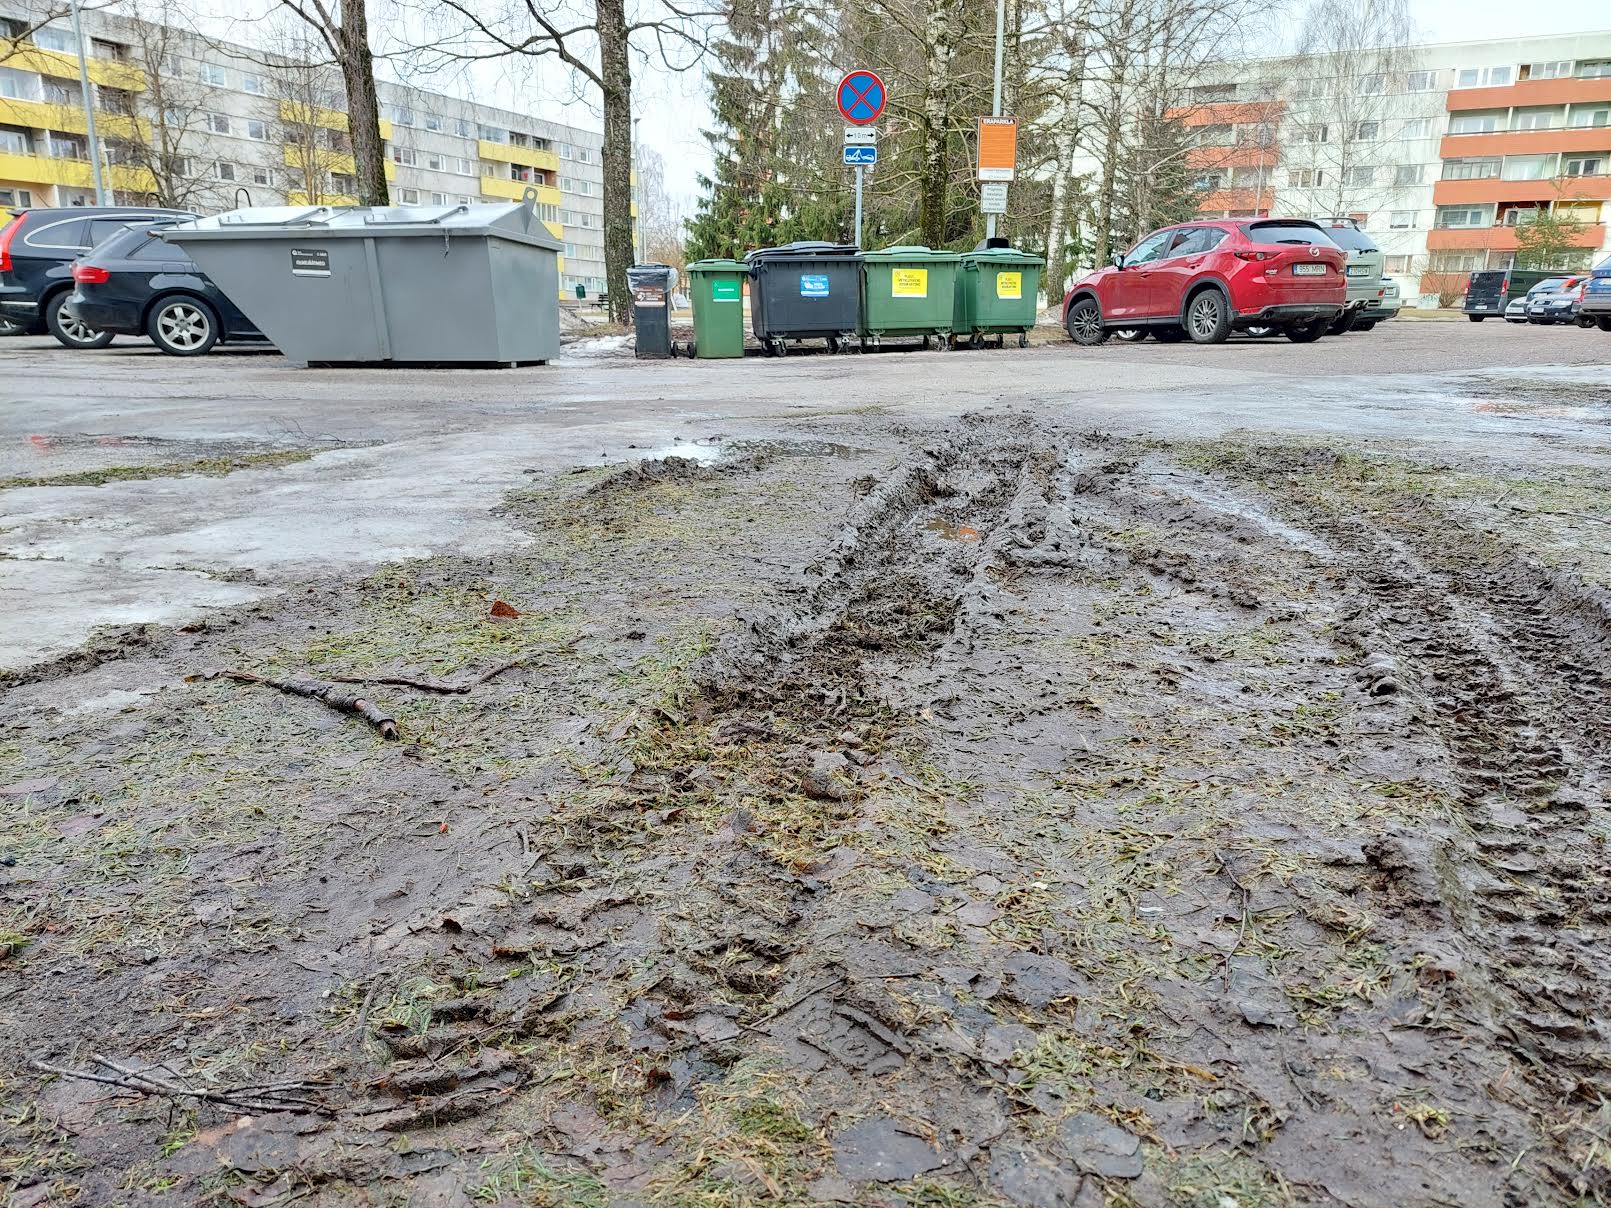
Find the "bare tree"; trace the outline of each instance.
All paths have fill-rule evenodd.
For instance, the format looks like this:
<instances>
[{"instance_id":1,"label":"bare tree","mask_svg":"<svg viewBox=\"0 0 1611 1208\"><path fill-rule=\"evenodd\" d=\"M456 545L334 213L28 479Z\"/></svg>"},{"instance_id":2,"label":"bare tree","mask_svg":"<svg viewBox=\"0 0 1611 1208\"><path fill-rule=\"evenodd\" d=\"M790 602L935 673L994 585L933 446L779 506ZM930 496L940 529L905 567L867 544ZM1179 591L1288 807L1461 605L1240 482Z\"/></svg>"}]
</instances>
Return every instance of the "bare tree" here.
<instances>
[{"instance_id":1,"label":"bare tree","mask_svg":"<svg viewBox=\"0 0 1611 1208\"><path fill-rule=\"evenodd\" d=\"M329 121L339 84L330 65L317 62L323 57L309 41L288 35L282 38L281 51L270 62L269 72L278 103L278 127L291 177L287 194L300 193L306 205L323 205L351 194L355 182L338 182L337 177L352 169L351 139Z\"/></svg>"},{"instance_id":2,"label":"bare tree","mask_svg":"<svg viewBox=\"0 0 1611 1208\"><path fill-rule=\"evenodd\" d=\"M0 19L0 65L33 49L33 37L39 30L70 15L70 5L63 0L17 0L11 7L11 14ZM79 5L81 13L108 7L110 0L103 3L87 3Z\"/></svg>"},{"instance_id":3,"label":"bare tree","mask_svg":"<svg viewBox=\"0 0 1611 1208\"><path fill-rule=\"evenodd\" d=\"M684 262L684 213L665 189L664 161L659 153L641 145L637 150L638 170L638 221L643 257L646 261L665 263L681 268Z\"/></svg>"},{"instance_id":4,"label":"bare tree","mask_svg":"<svg viewBox=\"0 0 1611 1208\"><path fill-rule=\"evenodd\" d=\"M388 205L389 189L385 173L384 149L379 128L379 107L369 35L368 0L279 0L279 4L308 26L340 72L344 89L352 149L356 166L357 194L361 205Z\"/></svg>"},{"instance_id":5,"label":"bare tree","mask_svg":"<svg viewBox=\"0 0 1611 1208\"><path fill-rule=\"evenodd\" d=\"M653 53L667 70L688 70L705 55L710 21L720 15L719 10L688 7L680 0L642 0L645 9L629 13L626 0L564 0L553 6L533 0L510 0L501 11L488 7L502 0L444 0L436 7L455 13L462 27L421 52L426 63L450 59L482 59L509 56L556 59L599 94L603 118L603 207L606 278L610 317L617 322L626 322L631 314L625 273L633 258L632 219L632 56L638 43L644 56Z\"/></svg>"}]
</instances>

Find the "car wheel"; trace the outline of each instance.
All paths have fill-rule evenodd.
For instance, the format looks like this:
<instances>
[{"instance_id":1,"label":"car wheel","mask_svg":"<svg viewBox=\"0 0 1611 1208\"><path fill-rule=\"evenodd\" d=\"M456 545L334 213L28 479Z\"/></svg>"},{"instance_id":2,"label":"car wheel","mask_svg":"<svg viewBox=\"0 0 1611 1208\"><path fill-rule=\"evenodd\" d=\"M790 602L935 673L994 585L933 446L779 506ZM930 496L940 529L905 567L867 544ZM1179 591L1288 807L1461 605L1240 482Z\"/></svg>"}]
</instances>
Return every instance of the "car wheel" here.
<instances>
[{"instance_id":1,"label":"car wheel","mask_svg":"<svg viewBox=\"0 0 1611 1208\"><path fill-rule=\"evenodd\" d=\"M0 337L15 336L26 334L28 325L5 317L0 317Z\"/></svg>"},{"instance_id":2,"label":"car wheel","mask_svg":"<svg viewBox=\"0 0 1611 1208\"><path fill-rule=\"evenodd\" d=\"M1143 341L1147 338L1149 333L1146 328L1131 328L1118 330L1112 333L1114 338L1123 342L1132 343L1138 343Z\"/></svg>"},{"instance_id":3,"label":"car wheel","mask_svg":"<svg viewBox=\"0 0 1611 1208\"><path fill-rule=\"evenodd\" d=\"M1611 333L1611 315L1597 317L1595 321L1599 329L1603 332Z\"/></svg>"},{"instance_id":4,"label":"car wheel","mask_svg":"<svg viewBox=\"0 0 1611 1208\"><path fill-rule=\"evenodd\" d=\"M1152 333L1154 339L1161 343L1171 344L1184 341L1186 337L1184 329L1178 326L1169 325L1154 329Z\"/></svg>"},{"instance_id":5,"label":"car wheel","mask_svg":"<svg viewBox=\"0 0 1611 1208\"><path fill-rule=\"evenodd\" d=\"M160 300L147 317L147 332L154 345L162 352L175 356L200 356L211 350L218 338L218 321L210 306L198 299L188 295L175 295Z\"/></svg>"},{"instance_id":6,"label":"car wheel","mask_svg":"<svg viewBox=\"0 0 1611 1208\"><path fill-rule=\"evenodd\" d=\"M1376 325L1376 320L1369 321L1357 322L1354 326L1354 330L1361 332L1367 332L1373 329Z\"/></svg>"},{"instance_id":7,"label":"car wheel","mask_svg":"<svg viewBox=\"0 0 1611 1208\"><path fill-rule=\"evenodd\" d=\"M1582 329L1587 330L1594 326L1594 321L1591 317L1579 315L1573 321Z\"/></svg>"},{"instance_id":8,"label":"car wheel","mask_svg":"<svg viewBox=\"0 0 1611 1208\"><path fill-rule=\"evenodd\" d=\"M1185 329L1192 342L1200 344L1217 344L1225 342L1231 332L1231 322L1228 303L1223 294L1213 288L1205 288L1188 300Z\"/></svg>"},{"instance_id":9,"label":"car wheel","mask_svg":"<svg viewBox=\"0 0 1611 1208\"><path fill-rule=\"evenodd\" d=\"M1076 300L1069 309L1066 320L1066 328L1072 341L1083 346L1094 346L1102 344L1108 337L1108 332L1103 329L1099 306L1094 299L1087 296Z\"/></svg>"},{"instance_id":10,"label":"car wheel","mask_svg":"<svg viewBox=\"0 0 1611 1208\"><path fill-rule=\"evenodd\" d=\"M1358 310L1346 311L1329 325L1328 332L1332 335L1339 335L1347 333L1354 327L1358 317Z\"/></svg>"},{"instance_id":11,"label":"car wheel","mask_svg":"<svg viewBox=\"0 0 1611 1208\"><path fill-rule=\"evenodd\" d=\"M1281 329L1272 325L1255 325L1245 329L1245 334L1252 338L1259 339L1266 339L1271 338L1280 333Z\"/></svg>"},{"instance_id":12,"label":"car wheel","mask_svg":"<svg viewBox=\"0 0 1611 1208\"><path fill-rule=\"evenodd\" d=\"M1285 334L1290 341L1296 343L1308 343L1317 341L1326 333L1331 325L1327 320L1321 319L1306 325L1296 325L1286 329Z\"/></svg>"},{"instance_id":13,"label":"car wheel","mask_svg":"<svg viewBox=\"0 0 1611 1208\"><path fill-rule=\"evenodd\" d=\"M1469 322L1480 323L1488 316L1476 315L1468 315Z\"/></svg>"},{"instance_id":14,"label":"car wheel","mask_svg":"<svg viewBox=\"0 0 1611 1208\"><path fill-rule=\"evenodd\" d=\"M82 322L63 313L62 309L70 295L66 290L56 293L46 305L46 323L48 331L65 347L80 350L105 348L114 340L114 333L97 331Z\"/></svg>"}]
</instances>

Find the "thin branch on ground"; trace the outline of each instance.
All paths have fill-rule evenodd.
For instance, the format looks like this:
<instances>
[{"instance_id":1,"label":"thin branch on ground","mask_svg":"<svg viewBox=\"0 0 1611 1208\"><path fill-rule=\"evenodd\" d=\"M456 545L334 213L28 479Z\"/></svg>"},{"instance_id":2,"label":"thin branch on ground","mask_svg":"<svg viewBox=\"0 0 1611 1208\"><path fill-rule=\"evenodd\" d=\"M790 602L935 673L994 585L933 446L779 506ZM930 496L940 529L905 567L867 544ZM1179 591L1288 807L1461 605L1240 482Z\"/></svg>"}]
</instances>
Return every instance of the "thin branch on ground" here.
<instances>
[{"instance_id":1,"label":"thin branch on ground","mask_svg":"<svg viewBox=\"0 0 1611 1208\"><path fill-rule=\"evenodd\" d=\"M311 1081L291 1082L212 1090L182 1086L149 1073L129 1068L98 1054L92 1054L90 1060L111 1073L102 1073L68 1068L41 1061L32 1062L32 1068L46 1073L113 1086L150 1096L193 1099L239 1110L267 1112L315 1112L329 1114L331 1109L322 1103L297 1096L293 1092L316 1090L320 1084Z\"/></svg>"},{"instance_id":2,"label":"thin branch on ground","mask_svg":"<svg viewBox=\"0 0 1611 1208\"><path fill-rule=\"evenodd\" d=\"M337 711L355 713L373 725L383 739L395 742L399 737L395 719L371 702L332 683L305 678L281 680L236 670L226 670L209 674L203 678L221 677L244 683L265 685L286 693L316 700Z\"/></svg>"}]
</instances>

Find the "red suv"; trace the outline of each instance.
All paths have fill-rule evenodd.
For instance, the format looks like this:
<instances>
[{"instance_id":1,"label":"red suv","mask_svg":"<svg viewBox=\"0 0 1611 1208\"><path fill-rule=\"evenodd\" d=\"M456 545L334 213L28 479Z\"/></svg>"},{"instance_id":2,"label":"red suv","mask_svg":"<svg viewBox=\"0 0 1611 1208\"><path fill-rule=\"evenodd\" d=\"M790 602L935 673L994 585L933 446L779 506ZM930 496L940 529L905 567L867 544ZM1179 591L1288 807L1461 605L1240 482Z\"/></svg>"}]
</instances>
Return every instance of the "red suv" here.
<instances>
[{"instance_id":1,"label":"red suv","mask_svg":"<svg viewBox=\"0 0 1611 1208\"><path fill-rule=\"evenodd\" d=\"M1096 346L1117 332L1136 340L1149 333L1161 341L1225 342L1232 330L1274 326L1296 343L1319 339L1346 306L1346 255L1317 223L1300 219L1264 219L1251 221L1219 220L1190 222L1151 233L1108 268L1099 269L1074 284L1064 300L1064 326L1075 343Z\"/></svg>"}]
</instances>

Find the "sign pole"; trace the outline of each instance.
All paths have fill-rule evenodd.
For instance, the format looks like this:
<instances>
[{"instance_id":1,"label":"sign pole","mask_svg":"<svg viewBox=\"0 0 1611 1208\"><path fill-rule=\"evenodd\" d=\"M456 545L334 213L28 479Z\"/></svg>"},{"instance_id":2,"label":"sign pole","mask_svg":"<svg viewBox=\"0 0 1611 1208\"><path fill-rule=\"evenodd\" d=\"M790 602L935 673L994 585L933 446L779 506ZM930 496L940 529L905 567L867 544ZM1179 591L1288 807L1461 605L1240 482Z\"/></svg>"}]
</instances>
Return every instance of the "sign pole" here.
<instances>
[{"instance_id":1,"label":"sign pole","mask_svg":"<svg viewBox=\"0 0 1611 1208\"><path fill-rule=\"evenodd\" d=\"M992 117L1002 117L1003 58L1004 50L1005 0L996 0L996 20L994 60ZM987 239L994 239L997 231L997 216L992 213L987 215Z\"/></svg>"},{"instance_id":2,"label":"sign pole","mask_svg":"<svg viewBox=\"0 0 1611 1208\"><path fill-rule=\"evenodd\" d=\"M863 189L864 167L858 163L855 167L854 239L855 246L859 249L862 243Z\"/></svg>"}]
</instances>

